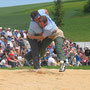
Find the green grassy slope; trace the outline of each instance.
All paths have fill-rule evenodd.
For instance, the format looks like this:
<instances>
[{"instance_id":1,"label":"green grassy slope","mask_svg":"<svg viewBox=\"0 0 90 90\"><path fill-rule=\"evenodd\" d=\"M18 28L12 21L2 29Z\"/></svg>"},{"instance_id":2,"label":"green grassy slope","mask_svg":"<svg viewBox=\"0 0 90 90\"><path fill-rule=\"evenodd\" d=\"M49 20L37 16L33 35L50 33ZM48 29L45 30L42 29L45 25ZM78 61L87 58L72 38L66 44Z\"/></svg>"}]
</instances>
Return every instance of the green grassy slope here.
<instances>
[{"instance_id":1,"label":"green grassy slope","mask_svg":"<svg viewBox=\"0 0 90 90\"><path fill-rule=\"evenodd\" d=\"M69 2L63 3L64 14L64 18L63 20L64 26L60 27L64 32L66 37L67 37L72 41L90 41L90 29L89 31L90 27L90 14L85 15L82 13L83 7L86 4L87 0L81 1L83 0L75 0L78 2ZM10 27L14 29L15 28L20 29L24 29L28 30L29 25L30 21L30 19L29 15L31 11L40 9L45 8L49 11L51 17L53 18L51 11L53 8L53 3L49 2L51 3L43 3L37 4L27 5L12 7L4 8L0 8L0 26L5 27Z\"/></svg>"},{"instance_id":2,"label":"green grassy slope","mask_svg":"<svg viewBox=\"0 0 90 90\"><path fill-rule=\"evenodd\" d=\"M41 4L42 3L38 4L26 5L22 6L10 7L4 8L0 8L0 26L4 27L8 27L20 29L28 29L30 21L30 19L29 15L31 11L40 9L41 8L45 8L52 4L53 3L43 3Z\"/></svg>"},{"instance_id":3,"label":"green grassy slope","mask_svg":"<svg viewBox=\"0 0 90 90\"><path fill-rule=\"evenodd\" d=\"M64 20L64 25L65 26L61 27L65 34L65 36L70 38L70 40L75 41L90 41L90 37L89 39L90 35L90 14L85 15L83 12L83 6L85 5L86 1L82 1L80 2L68 3L64 3L63 7L64 7L65 14L64 18L63 22Z\"/></svg>"}]
</instances>

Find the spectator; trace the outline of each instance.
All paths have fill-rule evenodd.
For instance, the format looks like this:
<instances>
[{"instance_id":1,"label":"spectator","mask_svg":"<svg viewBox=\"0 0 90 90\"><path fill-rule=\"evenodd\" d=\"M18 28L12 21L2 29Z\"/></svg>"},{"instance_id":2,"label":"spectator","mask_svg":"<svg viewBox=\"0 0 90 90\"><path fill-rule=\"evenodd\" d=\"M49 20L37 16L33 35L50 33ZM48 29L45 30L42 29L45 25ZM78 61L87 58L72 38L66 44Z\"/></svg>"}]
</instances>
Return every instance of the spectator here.
<instances>
[{"instance_id":1,"label":"spectator","mask_svg":"<svg viewBox=\"0 0 90 90\"><path fill-rule=\"evenodd\" d=\"M71 49L70 51L70 55L69 60L70 63L73 67L74 55L74 49Z\"/></svg>"},{"instance_id":2,"label":"spectator","mask_svg":"<svg viewBox=\"0 0 90 90\"><path fill-rule=\"evenodd\" d=\"M0 67L3 68L9 67L8 63L7 62L6 56L3 56L5 57L1 60L0 65Z\"/></svg>"},{"instance_id":3,"label":"spectator","mask_svg":"<svg viewBox=\"0 0 90 90\"><path fill-rule=\"evenodd\" d=\"M12 39L12 33L11 28L8 28L7 33L6 31L6 36L9 41Z\"/></svg>"},{"instance_id":4,"label":"spectator","mask_svg":"<svg viewBox=\"0 0 90 90\"><path fill-rule=\"evenodd\" d=\"M2 31L2 27L0 27L0 35Z\"/></svg>"},{"instance_id":5,"label":"spectator","mask_svg":"<svg viewBox=\"0 0 90 90\"><path fill-rule=\"evenodd\" d=\"M7 60L8 61L8 65L11 65L11 67L16 67L17 60L15 59L14 54L10 53L9 54Z\"/></svg>"},{"instance_id":6,"label":"spectator","mask_svg":"<svg viewBox=\"0 0 90 90\"><path fill-rule=\"evenodd\" d=\"M90 65L90 55L88 58L88 65Z\"/></svg>"},{"instance_id":7,"label":"spectator","mask_svg":"<svg viewBox=\"0 0 90 90\"><path fill-rule=\"evenodd\" d=\"M3 59L4 53L3 54L4 50L1 45L0 43L0 61Z\"/></svg>"},{"instance_id":8,"label":"spectator","mask_svg":"<svg viewBox=\"0 0 90 90\"><path fill-rule=\"evenodd\" d=\"M6 49L5 48L4 37L1 37L0 41L2 48Z\"/></svg>"},{"instance_id":9,"label":"spectator","mask_svg":"<svg viewBox=\"0 0 90 90\"><path fill-rule=\"evenodd\" d=\"M80 63L79 57L80 56L76 53L75 52L76 62L77 66L83 65Z\"/></svg>"},{"instance_id":10,"label":"spectator","mask_svg":"<svg viewBox=\"0 0 90 90\"><path fill-rule=\"evenodd\" d=\"M7 63L7 59L6 61L5 57L10 57L8 56L10 52L11 53L15 55L13 57L18 61L14 63L16 63L16 66L23 66L23 63L25 63L24 65L30 66L31 64L32 66L32 59L29 63L27 60L23 60L23 57L22 56L26 53L32 50L31 49L29 42L26 39L26 37L27 33L25 29L24 32L22 29L19 33L19 30L15 29L13 33L13 37L12 35L9 37L6 36L7 32L11 32L12 33L11 29L9 27L7 31L7 28L2 29L2 27L0 27L0 33L1 31L0 36L1 36L0 39L0 62L1 60L0 64L1 62L0 66L2 67L2 65L8 65ZM85 50L89 50L89 48L87 47L84 48L84 52L83 49L78 46L80 45L77 45L77 44L70 41L68 40L70 39L66 39L65 41L64 39L63 48L66 59L66 65L70 65L68 66L74 65L72 66L78 65L76 66L85 65L90 65L90 58L88 55L86 58L85 54ZM56 56L55 57L51 57L55 54L55 45L53 41L48 47L46 50L46 54L44 56L41 61L42 66L47 65L48 65L48 58L52 58L55 59L55 60L58 64L58 60ZM20 46L21 43L25 44ZM23 38L21 38L21 33L22 35Z\"/></svg>"},{"instance_id":11,"label":"spectator","mask_svg":"<svg viewBox=\"0 0 90 90\"><path fill-rule=\"evenodd\" d=\"M56 62L54 58L52 57L54 56L50 56L48 59L48 66L56 66Z\"/></svg>"},{"instance_id":12,"label":"spectator","mask_svg":"<svg viewBox=\"0 0 90 90\"><path fill-rule=\"evenodd\" d=\"M41 60L41 66L47 66L48 58L45 54L44 56Z\"/></svg>"}]
</instances>

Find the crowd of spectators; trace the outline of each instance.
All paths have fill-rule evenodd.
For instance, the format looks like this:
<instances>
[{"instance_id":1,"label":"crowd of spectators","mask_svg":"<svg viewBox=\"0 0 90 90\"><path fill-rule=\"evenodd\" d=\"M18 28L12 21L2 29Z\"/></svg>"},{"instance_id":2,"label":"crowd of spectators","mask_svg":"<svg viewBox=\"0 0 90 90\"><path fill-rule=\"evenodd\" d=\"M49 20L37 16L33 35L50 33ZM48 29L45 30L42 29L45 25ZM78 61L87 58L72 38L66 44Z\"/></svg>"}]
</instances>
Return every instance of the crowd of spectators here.
<instances>
[{"instance_id":1,"label":"crowd of spectators","mask_svg":"<svg viewBox=\"0 0 90 90\"><path fill-rule=\"evenodd\" d=\"M27 30L16 30L18 29L13 30L10 28L4 28L0 27L0 67L23 67L25 65L29 66L34 64L33 63L31 59L31 61L26 61L28 60L24 59L24 55L28 52L30 51L30 45L28 41L27 40ZM86 65L90 65L90 57L85 55L85 50L89 48L84 48L83 50L80 46L75 43L72 42L67 39L65 39L63 44L63 48L62 49L64 50L66 58L66 65L75 66ZM40 59L40 65L43 66L55 66L59 65L59 61L55 50L55 43L53 42L46 48L46 52L43 58Z\"/></svg>"},{"instance_id":2,"label":"crowd of spectators","mask_svg":"<svg viewBox=\"0 0 90 90\"><path fill-rule=\"evenodd\" d=\"M86 65L90 65L90 57L88 56L86 56L85 51L85 50L89 50L89 48L87 47L83 48L79 47L79 45L70 41L67 39L63 41L65 42L64 43L63 47L65 54L66 58L66 62L71 65L74 66Z\"/></svg>"},{"instance_id":3,"label":"crowd of spectators","mask_svg":"<svg viewBox=\"0 0 90 90\"><path fill-rule=\"evenodd\" d=\"M14 29L16 30L12 31L11 28L4 28L4 30L1 26L0 28L0 67L19 67L24 66L25 63L24 56L26 53L30 48L30 46L27 40L26 41L27 37L27 31L25 30L20 30Z\"/></svg>"},{"instance_id":4,"label":"crowd of spectators","mask_svg":"<svg viewBox=\"0 0 90 90\"><path fill-rule=\"evenodd\" d=\"M83 48L79 47L79 45L75 43L70 41L69 39L65 39L63 44L63 48L62 48L64 51L66 59L66 66L69 66L67 65L72 66L79 66L86 65L90 65L90 54L88 57L85 53L85 50L89 50L89 48L87 47ZM55 65L53 66L59 65L59 61L57 57L57 55L55 49L55 45L53 41L48 47L46 50L46 54L44 56L41 60L41 66L49 65L47 66Z\"/></svg>"}]
</instances>

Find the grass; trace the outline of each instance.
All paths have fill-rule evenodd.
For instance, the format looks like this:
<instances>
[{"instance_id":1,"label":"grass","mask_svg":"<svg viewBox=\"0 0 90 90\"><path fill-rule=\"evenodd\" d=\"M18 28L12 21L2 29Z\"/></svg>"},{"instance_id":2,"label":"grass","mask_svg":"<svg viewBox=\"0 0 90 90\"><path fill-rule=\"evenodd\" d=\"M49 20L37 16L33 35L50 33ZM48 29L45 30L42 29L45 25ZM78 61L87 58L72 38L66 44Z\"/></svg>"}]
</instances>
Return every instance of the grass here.
<instances>
[{"instance_id":1,"label":"grass","mask_svg":"<svg viewBox=\"0 0 90 90\"><path fill-rule=\"evenodd\" d=\"M30 17L29 16L30 12L34 11L32 10L37 10L41 8L45 8L52 4L53 3L41 3L43 4L39 3L41 4L36 4L32 5L34 4L28 5L18 6L14 7L0 8L0 26L5 27L10 27L14 29L16 28L19 29L23 29L28 30L30 21Z\"/></svg>"},{"instance_id":2,"label":"grass","mask_svg":"<svg viewBox=\"0 0 90 90\"><path fill-rule=\"evenodd\" d=\"M70 39L70 40L74 42L83 41L90 41L90 29L89 31L90 27L90 14L84 14L83 12L83 8L84 6L87 2L87 0L65 0L65 2L61 5L63 5L64 15L63 21L64 25L58 28L61 28L64 32L65 36ZM40 9L44 8L48 10L50 14L51 18L53 18L53 16L51 12L52 11L54 6L52 1L52 4L51 2L49 3L44 3L36 4L26 5L20 6L10 7L4 8L0 8L0 26L5 27L10 27L14 29L16 28L17 29L21 29L19 30L23 29L28 30L30 21L30 19L29 15L31 11Z\"/></svg>"},{"instance_id":3,"label":"grass","mask_svg":"<svg viewBox=\"0 0 90 90\"><path fill-rule=\"evenodd\" d=\"M75 69L79 70L81 69L84 70L90 70L90 66L81 66L77 67L77 66L72 67L70 66L66 66L66 69L72 69L77 70ZM25 66L23 67L10 68L0 68L0 69L11 70L15 70L28 69L33 69L33 66L27 67L29 66ZM40 68L51 69L59 69L61 67L57 66L45 66Z\"/></svg>"},{"instance_id":4,"label":"grass","mask_svg":"<svg viewBox=\"0 0 90 90\"><path fill-rule=\"evenodd\" d=\"M79 1L81 2L77 2L71 3L73 2L66 4L68 3L64 3L63 7L65 11L65 14L63 22L64 22L64 26L62 27L61 27L64 32L66 37L69 37L71 41L90 41L89 37L90 33L90 29L89 31L90 25L90 14L85 15L83 12L83 8L86 2L87 1Z\"/></svg>"},{"instance_id":5,"label":"grass","mask_svg":"<svg viewBox=\"0 0 90 90\"><path fill-rule=\"evenodd\" d=\"M72 68L71 66L66 66L66 69L82 69L82 70L90 70L90 66L79 66L78 68L77 66L73 66ZM59 69L60 67L59 66L46 66L46 67L44 67L44 68L47 68L47 69ZM43 68L43 67L42 68Z\"/></svg>"}]
</instances>

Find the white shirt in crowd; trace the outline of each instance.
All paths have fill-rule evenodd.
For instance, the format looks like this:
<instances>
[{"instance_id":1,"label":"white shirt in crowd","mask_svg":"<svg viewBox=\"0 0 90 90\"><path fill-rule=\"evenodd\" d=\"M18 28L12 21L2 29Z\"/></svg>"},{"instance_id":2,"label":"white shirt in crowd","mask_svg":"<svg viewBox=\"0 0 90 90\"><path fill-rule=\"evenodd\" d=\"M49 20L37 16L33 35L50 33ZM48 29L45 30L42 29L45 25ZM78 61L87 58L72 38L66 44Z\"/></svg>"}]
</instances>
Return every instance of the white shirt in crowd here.
<instances>
[{"instance_id":1,"label":"white shirt in crowd","mask_svg":"<svg viewBox=\"0 0 90 90\"><path fill-rule=\"evenodd\" d=\"M12 32L11 31L7 31L5 36L12 36Z\"/></svg>"},{"instance_id":2,"label":"white shirt in crowd","mask_svg":"<svg viewBox=\"0 0 90 90\"><path fill-rule=\"evenodd\" d=\"M0 65L5 65L6 61L4 58L0 63Z\"/></svg>"},{"instance_id":3,"label":"white shirt in crowd","mask_svg":"<svg viewBox=\"0 0 90 90\"><path fill-rule=\"evenodd\" d=\"M49 57L48 60L48 66L56 66L56 62L54 58L53 57Z\"/></svg>"},{"instance_id":4,"label":"white shirt in crowd","mask_svg":"<svg viewBox=\"0 0 90 90\"><path fill-rule=\"evenodd\" d=\"M25 40L27 37L26 33L23 33L24 37Z\"/></svg>"}]
</instances>

